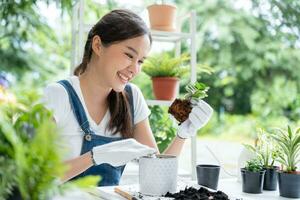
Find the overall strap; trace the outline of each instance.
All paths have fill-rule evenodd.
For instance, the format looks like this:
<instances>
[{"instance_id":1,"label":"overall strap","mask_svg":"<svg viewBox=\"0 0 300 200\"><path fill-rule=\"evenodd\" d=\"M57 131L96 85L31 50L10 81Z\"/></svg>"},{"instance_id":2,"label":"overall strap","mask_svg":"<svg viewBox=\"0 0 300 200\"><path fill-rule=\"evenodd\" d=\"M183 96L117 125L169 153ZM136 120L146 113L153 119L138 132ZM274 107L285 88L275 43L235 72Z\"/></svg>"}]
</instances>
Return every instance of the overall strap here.
<instances>
[{"instance_id":1,"label":"overall strap","mask_svg":"<svg viewBox=\"0 0 300 200\"><path fill-rule=\"evenodd\" d=\"M134 107L133 98L132 89L130 85L131 84L127 84L125 87L125 91L127 92L129 99L130 108L132 121L132 125L134 126Z\"/></svg>"},{"instance_id":2,"label":"overall strap","mask_svg":"<svg viewBox=\"0 0 300 200\"><path fill-rule=\"evenodd\" d=\"M91 132L88 120L81 102L76 92L70 83L66 80L61 80L57 82L62 85L66 90L69 96L69 100L73 111L78 123L83 131L86 133L84 134L90 134Z\"/></svg>"}]
</instances>

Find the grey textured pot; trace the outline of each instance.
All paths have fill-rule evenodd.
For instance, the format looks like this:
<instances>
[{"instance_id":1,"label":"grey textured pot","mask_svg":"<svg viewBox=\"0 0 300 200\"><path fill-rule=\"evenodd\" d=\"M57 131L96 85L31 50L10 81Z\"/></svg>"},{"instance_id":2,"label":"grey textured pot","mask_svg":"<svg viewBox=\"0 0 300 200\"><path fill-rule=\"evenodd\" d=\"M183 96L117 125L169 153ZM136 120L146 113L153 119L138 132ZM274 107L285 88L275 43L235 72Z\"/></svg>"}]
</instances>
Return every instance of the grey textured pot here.
<instances>
[{"instance_id":1,"label":"grey textured pot","mask_svg":"<svg viewBox=\"0 0 300 200\"><path fill-rule=\"evenodd\" d=\"M155 157L143 157L139 159L139 186L141 194L152 195L158 195L156 196L164 195L168 192L172 193L176 192L177 186L177 180L178 162L176 156L166 155L158 155Z\"/></svg>"},{"instance_id":2,"label":"grey textured pot","mask_svg":"<svg viewBox=\"0 0 300 200\"><path fill-rule=\"evenodd\" d=\"M280 170L278 174L279 190L280 196L291 198L300 198L300 174L297 174L285 173L281 171Z\"/></svg>"}]
</instances>

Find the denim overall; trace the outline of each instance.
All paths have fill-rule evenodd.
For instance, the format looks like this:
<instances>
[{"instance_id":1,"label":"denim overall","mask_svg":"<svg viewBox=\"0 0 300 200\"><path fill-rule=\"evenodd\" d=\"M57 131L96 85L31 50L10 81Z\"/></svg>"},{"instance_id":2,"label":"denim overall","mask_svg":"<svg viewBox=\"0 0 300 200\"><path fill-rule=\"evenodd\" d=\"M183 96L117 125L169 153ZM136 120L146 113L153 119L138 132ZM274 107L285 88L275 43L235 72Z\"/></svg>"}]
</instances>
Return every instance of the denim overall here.
<instances>
[{"instance_id":1,"label":"denim overall","mask_svg":"<svg viewBox=\"0 0 300 200\"><path fill-rule=\"evenodd\" d=\"M72 86L67 80L62 80L58 82L64 87L68 93L71 107L79 125L84 133L81 151L81 155L87 152L92 150L93 147L124 139L125 138L119 137L115 138L96 135L94 131L90 127L86 114L80 100ZM101 180L98 184L98 186L107 186L118 185L125 166L114 167L107 163L95 166L93 166L84 172L73 178L74 179L85 176L90 175L101 175ZM132 91L130 85L126 85L125 90L127 92L129 99L129 103L131 108L132 124L134 119L133 114L133 100Z\"/></svg>"}]
</instances>

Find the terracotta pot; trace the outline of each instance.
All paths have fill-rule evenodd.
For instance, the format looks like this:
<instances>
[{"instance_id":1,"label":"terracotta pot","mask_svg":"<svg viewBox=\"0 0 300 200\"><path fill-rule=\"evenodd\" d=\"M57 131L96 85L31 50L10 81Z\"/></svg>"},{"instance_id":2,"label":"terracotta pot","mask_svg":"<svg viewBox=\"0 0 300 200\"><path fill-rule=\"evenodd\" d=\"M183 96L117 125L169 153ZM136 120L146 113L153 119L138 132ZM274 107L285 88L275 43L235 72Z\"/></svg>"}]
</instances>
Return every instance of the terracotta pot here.
<instances>
[{"instance_id":1,"label":"terracotta pot","mask_svg":"<svg viewBox=\"0 0 300 200\"><path fill-rule=\"evenodd\" d=\"M175 25L176 17L176 7L172 5L160 4L155 4L147 7L149 15L149 18L151 29L163 31L175 31L176 29Z\"/></svg>"},{"instance_id":2,"label":"terracotta pot","mask_svg":"<svg viewBox=\"0 0 300 200\"><path fill-rule=\"evenodd\" d=\"M157 100L174 100L176 97L178 92L179 84L179 79L174 77L152 77L152 83L154 95Z\"/></svg>"}]
</instances>

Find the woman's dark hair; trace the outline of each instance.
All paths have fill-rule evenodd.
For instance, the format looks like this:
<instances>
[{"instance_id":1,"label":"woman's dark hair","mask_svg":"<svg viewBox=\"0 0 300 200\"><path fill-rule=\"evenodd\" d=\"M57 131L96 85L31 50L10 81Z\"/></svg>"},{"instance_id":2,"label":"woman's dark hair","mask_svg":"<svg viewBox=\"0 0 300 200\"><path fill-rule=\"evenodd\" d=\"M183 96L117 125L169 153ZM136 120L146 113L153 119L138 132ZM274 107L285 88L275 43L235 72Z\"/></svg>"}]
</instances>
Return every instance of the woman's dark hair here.
<instances>
[{"instance_id":1,"label":"woman's dark hair","mask_svg":"<svg viewBox=\"0 0 300 200\"><path fill-rule=\"evenodd\" d=\"M98 35L101 39L101 43L105 48L112 44L120 42L124 40L130 39L144 35L148 35L151 43L152 39L149 30L143 20L136 14L128 10L118 9L110 12L101 18L93 27L89 32L85 46L84 51L83 57L82 61L80 65L75 68L74 75L78 76L83 73L84 73L90 60L92 56L92 40L94 36ZM108 102L109 110L111 114L111 118L108 127L115 134L119 131L123 137L127 138L132 137L133 133L132 116L131 117L130 107L128 99L128 96L125 91L121 92L115 92L113 89L108 96Z\"/></svg>"}]
</instances>

